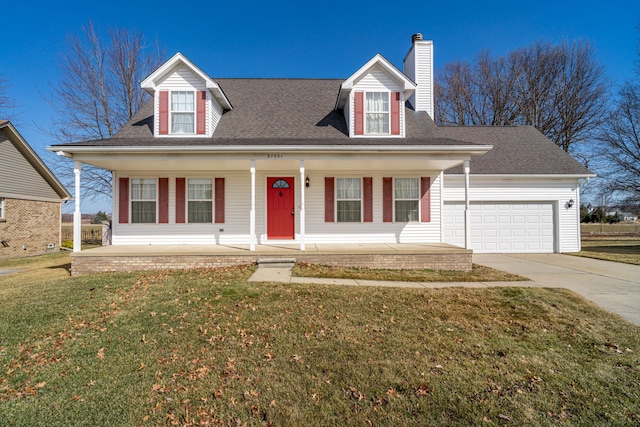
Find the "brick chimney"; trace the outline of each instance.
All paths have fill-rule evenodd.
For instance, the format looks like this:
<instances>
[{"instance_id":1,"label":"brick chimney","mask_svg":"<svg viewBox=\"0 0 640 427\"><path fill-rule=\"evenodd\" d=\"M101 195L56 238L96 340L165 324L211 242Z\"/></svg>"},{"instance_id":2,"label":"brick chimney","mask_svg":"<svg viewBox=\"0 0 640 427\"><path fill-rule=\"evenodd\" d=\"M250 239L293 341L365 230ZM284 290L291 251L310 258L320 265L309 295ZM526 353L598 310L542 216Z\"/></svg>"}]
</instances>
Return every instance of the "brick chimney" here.
<instances>
[{"instance_id":1,"label":"brick chimney","mask_svg":"<svg viewBox=\"0 0 640 427\"><path fill-rule=\"evenodd\" d=\"M417 33L412 36L412 45L409 51L404 58L404 73L416 83L417 87L414 94L408 100L412 107L417 111L426 111L432 119L434 118L433 83L433 42L424 40L421 33Z\"/></svg>"}]
</instances>

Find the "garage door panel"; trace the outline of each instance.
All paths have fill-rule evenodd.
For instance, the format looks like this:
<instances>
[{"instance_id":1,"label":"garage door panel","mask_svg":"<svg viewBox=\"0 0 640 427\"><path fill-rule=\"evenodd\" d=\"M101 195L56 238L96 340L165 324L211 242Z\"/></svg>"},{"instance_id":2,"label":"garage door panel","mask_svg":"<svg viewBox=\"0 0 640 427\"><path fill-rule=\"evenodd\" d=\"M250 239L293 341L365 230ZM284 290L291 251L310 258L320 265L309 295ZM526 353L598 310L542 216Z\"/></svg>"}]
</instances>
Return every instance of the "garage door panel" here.
<instances>
[{"instance_id":1,"label":"garage door panel","mask_svg":"<svg viewBox=\"0 0 640 427\"><path fill-rule=\"evenodd\" d=\"M475 252L545 252L550 253L554 251L555 232L553 202L520 203L486 202L478 203L470 203L471 247ZM444 216L445 241L460 246L464 246L464 203L445 203Z\"/></svg>"}]
</instances>

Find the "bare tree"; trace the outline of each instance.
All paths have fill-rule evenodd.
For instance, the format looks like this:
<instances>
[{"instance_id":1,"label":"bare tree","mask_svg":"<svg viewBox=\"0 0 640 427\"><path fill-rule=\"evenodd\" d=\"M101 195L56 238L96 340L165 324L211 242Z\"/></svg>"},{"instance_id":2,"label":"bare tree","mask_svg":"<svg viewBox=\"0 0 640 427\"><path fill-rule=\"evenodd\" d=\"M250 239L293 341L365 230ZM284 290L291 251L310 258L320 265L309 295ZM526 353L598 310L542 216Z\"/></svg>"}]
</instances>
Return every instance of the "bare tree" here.
<instances>
[{"instance_id":1,"label":"bare tree","mask_svg":"<svg viewBox=\"0 0 640 427\"><path fill-rule=\"evenodd\" d=\"M618 192L631 204L640 204L640 85L627 82L620 91L616 109L610 113L599 135L599 139L602 143L601 157L606 162L603 166L607 182L607 191L612 192Z\"/></svg>"},{"instance_id":2,"label":"bare tree","mask_svg":"<svg viewBox=\"0 0 640 427\"><path fill-rule=\"evenodd\" d=\"M0 120L4 119L9 120L13 119L17 115L14 111L17 106L15 99L9 94L8 85L8 81L0 76Z\"/></svg>"},{"instance_id":3,"label":"bare tree","mask_svg":"<svg viewBox=\"0 0 640 427\"><path fill-rule=\"evenodd\" d=\"M78 34L68 38L66 51L60 56L60 80L46 99L56 113L53 126L49 133L60 143L78 142L111 138L145 103L148 96L140 87L139 82L160 65L163 54L157 43L147 44L143 35L139 32L120 28L110 29L106 36L101 35L90 21ZM111 197L111 172L87 164L83 169L83 180L85 196L91 198L102 196ZM73 183L73 171L68 162L56 162L54 169L65 183Z\"/></svg>"},{"instance_id":4,"label":"bare tree","mask_svg":"<svg viewBox=\"0 0 640 427\"><path fill-rule=\"evenodd\" d=\"M587 42L564 43L557 45L539 42L529 47L513 51L504 57L494 58L486 51L480 53L473 66L464 62L456 62L446 65L440 74L436 94L436 107L439 115L436 119L439 124L468 125L508 125L517 124L534 126L567 152L572 148L572 144L584 141L590 137L601 123L603 118L608 87L603 68L595 62L593 47Z\"/></svg>"}]
</instances>

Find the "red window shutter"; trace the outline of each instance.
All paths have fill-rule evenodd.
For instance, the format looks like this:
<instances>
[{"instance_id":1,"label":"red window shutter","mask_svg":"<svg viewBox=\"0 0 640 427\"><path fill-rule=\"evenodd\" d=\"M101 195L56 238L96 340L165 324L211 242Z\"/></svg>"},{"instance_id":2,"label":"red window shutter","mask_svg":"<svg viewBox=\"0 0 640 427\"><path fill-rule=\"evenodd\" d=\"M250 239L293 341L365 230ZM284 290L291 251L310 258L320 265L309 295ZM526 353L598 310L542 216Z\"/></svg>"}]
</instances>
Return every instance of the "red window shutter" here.
<instances>
[{"instance_id":1,"label":"red window shutter","mask_svg":"<svg viewBox=\"0 0 640 427\"><path fill-rule=\"evenodd\" d=\"M176 223L185 223L185 203L186 195L185 191L186 187L186 178L176 178Z\"/></svg>"},{"instance_id":2,"label":"red window shutter","mask_svg":"<svg viewBox=\"0 0 640 427\"><path fill-rule=\"evenodd\" d=\"M390 177L383 177L383 222L393 222L393 179Z\"/></svg>"},{"instance_id":3,"label":"red window shutter","mask_svg":"<svg viewBox=\"0 0 640 427\"><path fill-rule=\"evenodd\" d=\"M197 91L197 99L196 106L197 110L196 119L196 124L197 134L206 134L206 91Z\"/></svg>"},{"instance_id":4,"label":"red window shutter","mask_svg":"<svg viewBox=\"0 0 640 427\"><path fill-rule=\"evenodd\" d=\"M400 135L400 92L391 92L391 135Z\"/></svg>"},{"instance_id":5,"label":"red window shutter","mask_svg":"<svg viewBox=\"0 0 640 427\"><path fill-rule=\"evenodd\" d=\"M355 135L364 135L364 92L355 92Z\"/></svg>"},{"instance_id":6,"label":"red window shutter","mask_svg":"<svg viewBox=\"0 0 640 427\"><path fill-rule=\"evenodd\" d=\"M118 219L118 223L125 224L129 222L129 178L119 178L119 202Z\"/></svg>"},{"instance_id":7,"label":"red window shutter","mask_svg":"<svg viewBox=\"0 0 640 427\"><path fill-rule=\"evenodd\" d=\"M325 222L334 222L334 214L335 210L334 205L334 177L325 177Z\"/></svg>"},{"instance_id":8,"label":"red window shutter","mask_svg":"<svg viewBox=\"0 0 640 427\"><path fill-rule=\"evenodd\" d=\"M159 193L159 223L165 224L169 222L168 217L169 193L169 178L159 178L159 183L158 187Z\"/></svg>"},{"instance_id":9,"label":"red window shutter","mask_svg":"<svg viewBox=\"0 0 640 427\"><path fill-rule=\"evenodd\" d=\"M168 91L159 91L159 134L169 134L169 119L168 121L169 112Z\"/></svg>"},{"instance_id":10,"label":"red window shutter","mask_svg":"<svg viewBox=\"0 0 640 427\"><path fill-rule=\"evenodd\" d=\"M373 209L372 186L372 177L363 177L363 202L364 206L363 210L364 212L363 218L364 222L373 222Z\"/></svg>"},{"instance_id":11,"label":"red window shutter","mask_svg":"<svg viewBox=\"0 0 640 427\"><path fill-rule=\"evenodd\" d=\"M421 177L421 222L430 222L431 217L430 212L430 177Z\"/></svg>"},{"instance_id":12,"label":"red window shutter","mask_svg":"<svg viewBox=\"0 0 640 427\"><path fill-rule=\"evenodd\" d=\"M215 178L215 223L225 223L225 178Z\"/></svg>"}]
</instances>

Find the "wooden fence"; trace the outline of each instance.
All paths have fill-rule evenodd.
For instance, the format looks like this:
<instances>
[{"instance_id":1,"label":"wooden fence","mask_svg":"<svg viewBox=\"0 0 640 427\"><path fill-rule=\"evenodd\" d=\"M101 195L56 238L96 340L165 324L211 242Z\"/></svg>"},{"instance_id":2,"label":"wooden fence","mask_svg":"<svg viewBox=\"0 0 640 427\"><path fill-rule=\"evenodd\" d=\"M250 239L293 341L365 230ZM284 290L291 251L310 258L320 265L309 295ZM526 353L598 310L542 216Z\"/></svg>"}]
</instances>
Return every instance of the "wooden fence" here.
<instances>
[{"instance_id":1,"label":"wooden fence","mask_svg":"<svg viewBox=\"0 0 640 427\"><path fill-rule=\"evenodd\" d=\"M102 244L102 224L83 224L82 227L81 238L82 242L89 243ZM68 240L73 241L73 224L66 224L62 223L62 231L61 233L62 241Z\"/></svg>"},{"instance_id":2,"label":"wooden fence","mask_svg":"<svg viewBox=\"0 0 640 427\"><path fill-rule=\"evenodd\" d=\"M581 233L583 236L594 235L640 235L640 223L635 222L633 223L619 223L615 224L601 223L581 223Z\"/></svg>"}]
</instances>

